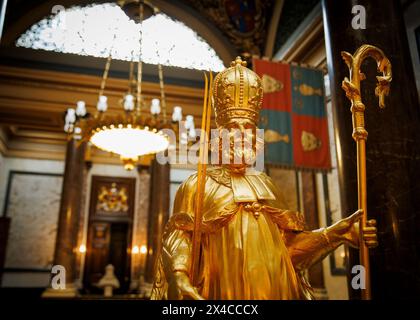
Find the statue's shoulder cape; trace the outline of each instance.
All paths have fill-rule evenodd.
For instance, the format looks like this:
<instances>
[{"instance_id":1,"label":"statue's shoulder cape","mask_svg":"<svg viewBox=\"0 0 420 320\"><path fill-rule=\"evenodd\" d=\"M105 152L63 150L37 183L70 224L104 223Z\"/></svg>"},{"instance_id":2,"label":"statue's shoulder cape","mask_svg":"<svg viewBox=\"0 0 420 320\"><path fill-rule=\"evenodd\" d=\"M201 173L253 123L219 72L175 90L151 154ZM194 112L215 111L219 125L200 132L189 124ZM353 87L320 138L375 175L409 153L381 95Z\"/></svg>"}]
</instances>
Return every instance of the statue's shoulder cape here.
<instances>
[{"instance_id":1,"label":"statue's shoulder cape","mask_svg":"<svg viewBox=\"0 0 420 320\"><path fill-rule=\"evenodd\" d=\"M279 227L285 230L300 231L304 231L304 219L301 213L287 209L286 203L282 199L281 194L270 178L264 172L251 171L244 174L235 174L222 167L212 167L207 170L206 181L203 203L203 209L202 232L215 232L227 224L239 210L251 210L255 214L255 208L258 208L258 214L267 213ZM170 223L170 225L183 230L193 230L194 222L195 192L196 192L197 174L193 174L179 187L175 199L173 214ZM251 206L255 203L261 204L261 206Z\"/></svg>"}]
</instances>

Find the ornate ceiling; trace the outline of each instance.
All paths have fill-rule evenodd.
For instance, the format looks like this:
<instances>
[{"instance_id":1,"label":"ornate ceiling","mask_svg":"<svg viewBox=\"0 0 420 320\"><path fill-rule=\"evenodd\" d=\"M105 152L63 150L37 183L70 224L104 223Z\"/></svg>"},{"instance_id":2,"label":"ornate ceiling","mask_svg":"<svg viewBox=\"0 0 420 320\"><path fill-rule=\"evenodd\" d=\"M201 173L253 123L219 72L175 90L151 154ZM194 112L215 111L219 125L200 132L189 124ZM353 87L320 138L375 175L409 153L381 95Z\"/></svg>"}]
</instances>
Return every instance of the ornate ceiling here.
<instances>
[{"instance_id":1,"label":"ornate ceiling","mask_svg":"<svg viewBox=\"0 0 420 320\"><path fill-rule=\"evenodd\" d=\"M273 0L182 0L189 4L197 10L212 23L217 26L228 39L235 47L240 55L263 55L268 27L271 19L271 13L273 9L275 1Z\"/></svg>"},{"instance_id":2,"label":"ornate ceiling","mask_svg":"<svg viewBox=\"0 0 420 320\"><path fill-rule=\"evenodd\" d=\"M319 0L194 0L153 0L162 7L169 6L178 7L178 11L193 11L193 15L214 30L214 25L219 32L236 51L236 55L245 53L263 55L271 23L278 20L274 19L275 7L281 5L281 15L278 30L275 35L275 49L285 42L289 36ZM52 5L58 4L54 1L42 0L27 1L19 0L9 0L5 24L5 32L23 17L29 13L33 20L32 24L44 17ZM63 0L59 3L66 7L85 4L111 2L109 0L86 1L82 0ZM203 38L207 36L202 33Z\"/></svg>"}]
</instances>

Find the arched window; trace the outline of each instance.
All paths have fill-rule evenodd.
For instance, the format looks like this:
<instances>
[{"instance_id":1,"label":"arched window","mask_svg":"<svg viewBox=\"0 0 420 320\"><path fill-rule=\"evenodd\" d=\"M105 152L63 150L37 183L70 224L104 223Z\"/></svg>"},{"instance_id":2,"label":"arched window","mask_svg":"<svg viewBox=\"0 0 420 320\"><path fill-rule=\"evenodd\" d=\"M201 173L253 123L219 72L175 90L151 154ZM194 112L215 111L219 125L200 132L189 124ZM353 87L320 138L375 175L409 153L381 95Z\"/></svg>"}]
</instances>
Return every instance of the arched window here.
<instances>
[{"instance_id":1,"label":"arched window","mask_svg":"<svg viewBox=\"0 0 420 320\"><path fill-rule=\"evenodd\" d=\"M140 32L142 32L142 43L141 60L146 63L155 64L160 63L164 65L194 69L220 71L224 69L223 62L212 47L193 30L181 22L173 19L162 13L158 13L143 22L142 28L128 17L120 7L114 3L107 3L103 4L94 4L82 7L76 6L60 11L56 14L45 18L35 24L19 37L16 46L36 49L98 57L107 57L111 53L114 59L130 61L138 59Z\"/></svg>"}]
</instances>

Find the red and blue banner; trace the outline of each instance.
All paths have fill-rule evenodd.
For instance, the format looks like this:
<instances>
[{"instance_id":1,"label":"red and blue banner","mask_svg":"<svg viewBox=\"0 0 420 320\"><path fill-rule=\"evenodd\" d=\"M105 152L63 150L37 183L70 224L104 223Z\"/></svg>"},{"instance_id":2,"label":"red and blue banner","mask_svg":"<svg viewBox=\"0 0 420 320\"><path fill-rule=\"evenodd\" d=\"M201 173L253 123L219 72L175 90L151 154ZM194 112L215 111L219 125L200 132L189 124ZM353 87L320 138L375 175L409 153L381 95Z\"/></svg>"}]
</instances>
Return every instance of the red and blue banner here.
<instances>
[{"instance_id":1,"label":"red and blue banner","mask_svg":"<svg viewBox=\"0 0 420 320\"><path fill-rule=\"evenodd\" d=\"M253 64L254 70L262 79L264 94L260 120L260 128L264 129L265 143L265 162L269 164L285 166L296 168L303 168L319 170L329 170L331 166L326 108L324 96L324 81L323 72L319 70L264 60L254 59Z\"/></svg>"}]
</instances>

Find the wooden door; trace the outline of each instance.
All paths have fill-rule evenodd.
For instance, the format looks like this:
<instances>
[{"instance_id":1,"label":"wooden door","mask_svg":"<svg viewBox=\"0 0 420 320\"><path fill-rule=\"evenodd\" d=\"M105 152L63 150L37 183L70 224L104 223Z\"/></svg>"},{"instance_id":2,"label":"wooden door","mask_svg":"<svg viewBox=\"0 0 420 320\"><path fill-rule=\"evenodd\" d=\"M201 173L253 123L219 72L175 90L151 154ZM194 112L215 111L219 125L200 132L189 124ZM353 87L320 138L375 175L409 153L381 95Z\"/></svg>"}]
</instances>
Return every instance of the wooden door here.
<instances>
[{"instance_id":1,"label":"wooden door","mask_svg":"<svg viewBox=\"0 0 420 320\"><path fill-rule=\"evenodd\" d=\"M109 261L109 252L111 231L110 233L111 223L101 222L93 222L89 228L89 238L87 251L85 275L85 288L95 291L94 286L104 274L105 267Z\"/></svg>"}]
</instances>

